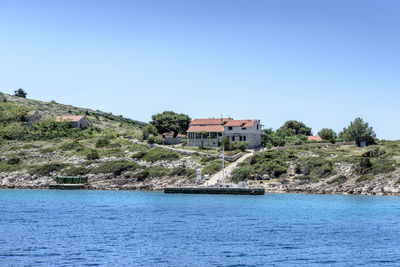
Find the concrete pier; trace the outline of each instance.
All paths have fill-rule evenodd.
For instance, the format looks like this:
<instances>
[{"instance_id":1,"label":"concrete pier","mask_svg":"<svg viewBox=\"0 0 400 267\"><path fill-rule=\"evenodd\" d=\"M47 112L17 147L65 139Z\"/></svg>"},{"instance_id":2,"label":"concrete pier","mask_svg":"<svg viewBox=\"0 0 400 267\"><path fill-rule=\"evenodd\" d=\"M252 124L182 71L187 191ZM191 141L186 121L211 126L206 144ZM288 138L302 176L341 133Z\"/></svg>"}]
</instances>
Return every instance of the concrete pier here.
<instances>
[{"instance_id":1,"label":"concrete pier","mask_svg":"<svg viewBox=\"0 0 400 267\"><path fill-rule=\"evenodd\" d=\"M178 194L224 194L245 195L264 195L265 193L265 189L263 188L236 188L214 187L190 187L176 188L170 187L164 189L164 193L169 193L169 194L173 193Z\"/></svg>"}]
</instances>

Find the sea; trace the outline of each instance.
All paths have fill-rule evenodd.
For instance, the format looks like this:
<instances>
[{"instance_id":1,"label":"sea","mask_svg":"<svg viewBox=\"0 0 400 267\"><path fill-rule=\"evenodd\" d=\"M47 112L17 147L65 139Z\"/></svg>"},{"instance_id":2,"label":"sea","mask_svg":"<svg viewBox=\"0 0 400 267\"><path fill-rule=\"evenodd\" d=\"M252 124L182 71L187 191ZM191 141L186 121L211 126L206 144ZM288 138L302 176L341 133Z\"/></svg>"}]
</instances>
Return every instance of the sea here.
<instances>
[{"instance_id":1,"label":"sea","mask_svg":"<svg viewBox=\"0 0 400 267\"><path fill-rule=\"evenodd\" d=\"M280 194L266 194L262 196L165 194L160 192L125 191L49 190L14 190L0 190L0 266L323 266L400 266L400 197L382 196Z\"/></svg>"}]
</instances>

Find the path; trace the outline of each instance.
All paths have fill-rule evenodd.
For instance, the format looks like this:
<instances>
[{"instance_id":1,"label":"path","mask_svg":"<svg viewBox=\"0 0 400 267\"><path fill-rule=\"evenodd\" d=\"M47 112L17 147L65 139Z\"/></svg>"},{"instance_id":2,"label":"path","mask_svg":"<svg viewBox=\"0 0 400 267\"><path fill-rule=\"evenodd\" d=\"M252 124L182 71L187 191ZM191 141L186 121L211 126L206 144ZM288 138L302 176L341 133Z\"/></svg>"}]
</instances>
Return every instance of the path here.
<instances>
[{"instance_id":1,"label":"path","mask_svg":"<svg viewBox=\"0 0 400 267\"><path fill-rule=\"evenodd\" d=\"M237 166L238 164L242 162L246 159L252 156L254 152L250 152L252 153L247 153L237 160L231 164L224 168L225 174L225 178L227 178ZM221 171L218 172L212 176L211 176L209 180L204 183L209 185L207 186L211 186L217 184L221 178Z\"/></svg>"}]
</instances>

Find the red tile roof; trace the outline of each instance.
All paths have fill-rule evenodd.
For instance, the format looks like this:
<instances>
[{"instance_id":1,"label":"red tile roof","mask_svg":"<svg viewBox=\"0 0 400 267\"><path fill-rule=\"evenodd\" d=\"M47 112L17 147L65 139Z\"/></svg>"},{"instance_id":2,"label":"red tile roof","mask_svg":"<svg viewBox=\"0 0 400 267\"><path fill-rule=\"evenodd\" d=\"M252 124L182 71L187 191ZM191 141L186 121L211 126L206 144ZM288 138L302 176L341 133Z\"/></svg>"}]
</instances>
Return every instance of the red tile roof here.
<instances>
[{"instance_id":1,"label":"red tile roof","mask_svg":"<svg viewBox=\"0 0 400 267\"><path fill-rule=\"evenodd\" d=\"M220 125L191 125L188 130L187 132L189 133L190 132L224 132L224 126Z\"/></svg>"},{"instance_id":2,"label":"red tile roof","mask_svg":"<svg viewBox=\"0 0 400 267\"><path fill-rule=\"evenodd\" d=\"M228 121L224 126L235 126L246 127L250 127L258 120L230 120L232 121Z\"/></svg>"},{"instance_id":3,"label":"red tile roof","mask_svg":"<svg viewBox=\"0 0 400 267\"><path fill-rule=\"evenodd\" d=\"M231 118L226 118L220 119L222 118L217 119L213 118L211 119L196 119L191 122L190 125L220 125L224 122L226 122L232 120Z\"/></svg>"},{"instance_id":4,"label":"red tile roof","mask_svg":"<svg viewBox=\"0 0 400 267\"><path fill-rule=\"evenodd\" d=\"M36 110L32 110L28 112L28 115L32 116L33 114L37 112Z\"/></svg>"},{"instance_id":5,"label":"red tile roof","mask_svg":"<svg viewBox=\"0 0 400 267\"><path fill-rule=\"evenodd\" d=\"M60 122L62 121L66 121L75 122L79 121L85 117L86 116L57 116L55 119L55 120Z\"/></svg>"},{"instance_id":6,"label":"red tile roof","mask_svg":"<svg viewBox=\"0 0 400 267\"><path fill-rule=\"evenodd\" d=\"M319 136L308 136L308 141L314 141L321 142L322 140L323 139Z\"/></svg>"}]
</instances>

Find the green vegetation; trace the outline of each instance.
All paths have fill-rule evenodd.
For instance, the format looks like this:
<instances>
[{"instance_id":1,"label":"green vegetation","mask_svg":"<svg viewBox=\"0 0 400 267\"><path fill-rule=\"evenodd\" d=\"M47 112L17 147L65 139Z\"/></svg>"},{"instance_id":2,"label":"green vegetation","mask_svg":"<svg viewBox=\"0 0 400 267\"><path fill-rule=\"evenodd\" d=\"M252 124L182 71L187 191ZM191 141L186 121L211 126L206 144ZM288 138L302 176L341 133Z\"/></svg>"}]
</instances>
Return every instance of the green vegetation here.
<instances>
[{"instance_id":1,"label":"green vegetation","mask_svg":"<svg viewBox=\"0 0 400 267\"><path fill-rule=\"evenodd\" d=\"M87 160L96 160L100 158L100 156L97 150L93 149L91 149L91 150L87 152L86 157Z\"/></svg>"},{"instance_id":2,"label":"green vegetation","mask_svg":"<svg viewBox=\"0 0 400 267\"><path fill-rule=\"evenodd\" d=\"M143 134L143 139L146 140L151 136L155 137L156 136L158 135L158 131L156 127L155 126L151 124L148 124L142 128Z\"/></svg>"},{"instance_id":3,"label":"green vegetation","mask_svg":"<svg viewBox=\"0 0 400 267\"><path fill-rule=\"evenodd\" d=\"M110 146L110 138L108 137L103 137L97 140L95 145L97 149L98 148L101 148Z\"/></svg>"},{"instance_id":4,"label":"green vegetation","mask_svg":"<svg viewBox=\"0 0 400 267\"><path fill-rule=\"evenodd\" d=\"M339 135L343 140L350 141L355 141L358 146L360 146L361 142L365 141L367 145L371 145L376 143L376 135L372 127L370 127L368 123L364 122L362 118L356 118L348 127L343 129L343 130Z\"/></svg>"},{"instance_id":5,"label":"green vegetation","mask_svg":"<svg viewBox=\"0 0 400 267\"><path fill-rule=\"evenodd\" d=\"M168 132L174 132L174 137L176 137L179 133L186 134L186 132L189 127L190 121L191 123L191 119L188 115L182 114L178 114L172 111L165 111L162 113L153 115L152 118L151 124L155 126L155 127L158 131L158 133L162 134Z\"/></svg>"},{"instance_id":6,"label":"green vegetation","mask_svg":"<svg viewBox=\"0 0 400 267\"><path fill-rule=\"evenodd\" d=\"M168 161L172 161L177 160L180 158L180 154L167 149L156 148L154 149L148 150L144 150L139 152L132 156L135 158L142 159L149 162L154 162L162 160Z\"/></svg>"},{"instance_id":7,"label":"green vegetation","mask_svg":"<svg viewBox=\"0 0 400 267\"><path fill-rule=\"evenodd\" d=\"M299 174L302 174L306 176L310 175L310 176L318 178L322 178L333 175L335 173L332 162L328 160L317 157L305 157L307 158L302 158L298 159L298 160L295 167L295 172Z\"/></svg>"},{"instance_id":8,"label":"green vegetation","mask_svg":"<svg viewBox=\"0 0 400 267\"><path fill-rule=\"evenodd\" d=\"M47 164L31 165L29 168L29 172L31 175L46 176L50 175L51 173L55 171L59 171L68 166L68 164L60 163L45 163Z\"/></svg>"},{"instance_id":9,"label":"green vegetation","mask_svg":"<svg viewBox=\"0 0 400 267\"><path fill-rule=\"evenodd\" d=\"M20 88L14 91L14 95L18 97L26 98L27 94L22 88Z\"/></svg>"},{"instance_id":10,"label":"green vegetation","mask_svg":"<svg viewBox=\"0 0 400 267\"><path fill-rule=\"evenodd\" d=\"M308 136L312 135L311 128L306 126L304 123L297 121L293 120L289 120L291 121L286 121L284 124L279 130L283 132L285 135L290 136L303 135Z\"/></svg>"},{"instance_id":11,"label":"green vegetation","mask_svg":"<svg viewBox=\"0 0 400 267\"><path fill-rule=\"evenodd\" d=\"M325 128L324 128L318 132L318 136L319 136L325 141L331 142L334 143L336 141L337 137L337 135L335 131L331 129Z\"/></svg>"},{"instance_id":12,"label":"green vegetation","mask_svg":"<svg viewBox=\"0 0 400 267\"><path fill-rule=\"evenodd\" d=\"M116 160L114 161L104 162L100 164L97 168L93 169L91 172L95 174L106 173L112 173L117 176L122 174L122 172L129 171L137 170L142 168L138 163L124 160Z\"/></svg>"},{"instance_id":13,"label":"green vegetation","mask_svg":"<svg viewBox=\"0 0 400 267\"><path fill-rule=\"evenodd\" d=\"M231 180L236 181L241 181L249 179L253 179L257 177L255 176L261 177L265 175L276 178L286 173L289 166L288 161L297 158L289 151L268 151L261 153L257 154L246 160L241 164L239 168L235 169L232 174Z\"/></svg>"},{"instance_id":14,"label":"green vegetation","mask_svg":"<svg viewBox=\"0 0 400 267\"><path fill-rule=\"evenodd\" d=\"M202 172L203 176L205 174L212 175L217 172L222 170L222 165L221 160L217 160L219 159L212 161L211 163L207 165L203 168Z\"/></svg>"},{"instance_id":15,"label":"green vegetation","mask_svg":"<svg viewBox=\"0 0 400 267\"><path fill-rule=\"evenodd\" d=\"M305 144L307 140L307 136L302 134L298 135L287 135L283 130L279 129L275 131L271 129L267 129L266 128L265 133L262 137L262 142L265 146L270 147L290 146L291 145L301 145Z\"/></svg>"}]
</instances>

